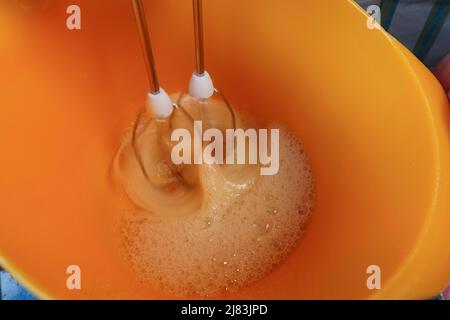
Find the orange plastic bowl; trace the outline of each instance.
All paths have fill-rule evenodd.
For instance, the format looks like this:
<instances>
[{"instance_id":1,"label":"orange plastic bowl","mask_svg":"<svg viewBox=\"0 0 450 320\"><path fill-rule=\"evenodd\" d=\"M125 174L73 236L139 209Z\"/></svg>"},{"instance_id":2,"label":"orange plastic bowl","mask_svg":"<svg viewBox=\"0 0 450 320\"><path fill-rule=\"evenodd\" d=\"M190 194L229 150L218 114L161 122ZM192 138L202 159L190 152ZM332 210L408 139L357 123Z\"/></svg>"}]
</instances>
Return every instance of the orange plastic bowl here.
<instances>
[{"instance_id":1,"label":"orange plastic bowl","mask_svg":"<svg viewBox=\"0 0 450 320\"><path fill-rule=\"evenodd\" d=\"M229 298L426 298L440 291L450 278L450 157L448 100L438 82L426 68L383 30L369 30L365 13L350 0L259 0L237 1L209 0L205 5L207 67L217 83L236 107L253 112L260 117L287 124L303 142L314 172L316 192L316 207L304 237L290 258L265 278L234 294ZM0 144L2 152L0 159L0 263L35 293L44 298L171 298L139 280L122 257L116 223L121 214L117 193L110 179L111 163L125 130L143 104L147 81L130 1L77 1L82 11L82 31L69 31L66 27L66 9L72 1L28 0L9 0L0 3ZM161 81L168 92L184 89L194 67L191 2L178 0L152 1L145 1ZM82 290L68 290L66 286L66 268L72 264L80 265L82 272ZM366 285L368 265L377 265L381 267L382 290L369 290Z\"/></svg>"}]
</instances>

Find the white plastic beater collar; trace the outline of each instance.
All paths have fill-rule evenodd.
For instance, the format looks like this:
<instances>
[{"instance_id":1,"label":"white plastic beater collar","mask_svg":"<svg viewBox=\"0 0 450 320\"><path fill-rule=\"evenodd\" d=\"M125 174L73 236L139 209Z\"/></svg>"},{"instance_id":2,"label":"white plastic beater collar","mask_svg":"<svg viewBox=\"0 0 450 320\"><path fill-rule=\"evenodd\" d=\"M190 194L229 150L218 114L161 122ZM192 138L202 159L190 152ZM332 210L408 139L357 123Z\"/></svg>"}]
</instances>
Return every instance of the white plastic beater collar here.
<instances>
[{"instance_id":1,"label":"white plastic beater collar","mask_svg":"<svg viewBox=\"0 0 450 320\"><path fill-rule=\"evenodd\" d=\"M194 72L191 77L189 84L189 94L195 98L200 99L206 99L212 96L214 92L214 88L212 80L210 76L207 71L203 71L205 72L201 74Z\"/></svg>"},{"instance_id":2,"label":"white plastic beater collar","mask_svg":"<svg viewBox=\"0 0 450 320\"><path fill-rule=\"evenodd\" d=\"M149 92L147 96L146 102L146 106L150 112L155 118L159 118L161 119L169 117L173 111L173 106L171 101L169 97L165 91L160 87L159 92L155 93Z\"/></svg>"}]
</instances>

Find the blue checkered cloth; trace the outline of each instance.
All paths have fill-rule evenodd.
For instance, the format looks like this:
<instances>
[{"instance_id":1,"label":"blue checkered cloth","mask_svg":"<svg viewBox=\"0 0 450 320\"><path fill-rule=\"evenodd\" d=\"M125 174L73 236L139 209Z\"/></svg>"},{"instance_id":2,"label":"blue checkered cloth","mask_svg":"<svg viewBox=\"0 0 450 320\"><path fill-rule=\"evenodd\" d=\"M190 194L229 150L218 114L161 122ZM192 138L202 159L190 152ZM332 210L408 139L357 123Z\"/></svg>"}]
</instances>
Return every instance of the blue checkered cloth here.
<instances>
[{"instance_id":1,"label":"blue checkered cloth","mask_svg":"<svg viewBox=\"0 0 450 320\"><path fill-rule=\"evenodd\" d=\"M0 271L0 300L35 300L37 298L30 293L23 287L8 273L4 271Z\"/></svg>"},{"instance_id":2,"label":"blue checkered cloth","mask_svg":"<svg viewBox=\"0 0 450 320\"><path fill-rule=\"evenodd\" d=\"M437 65L450 51L450 0L355 0L363 9L367 10L369 6L374 5L379 6L381 15L381 26L402 43L422 61L426 65L433 70Z\"/></svg>"}]
</instances>

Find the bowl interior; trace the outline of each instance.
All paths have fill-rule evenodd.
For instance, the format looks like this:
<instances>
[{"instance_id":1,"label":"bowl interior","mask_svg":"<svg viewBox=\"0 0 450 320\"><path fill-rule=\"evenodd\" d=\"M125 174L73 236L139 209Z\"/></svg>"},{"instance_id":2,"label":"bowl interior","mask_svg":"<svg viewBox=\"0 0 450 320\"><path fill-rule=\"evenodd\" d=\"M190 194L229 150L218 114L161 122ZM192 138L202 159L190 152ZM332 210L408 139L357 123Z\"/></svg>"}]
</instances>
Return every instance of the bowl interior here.
<instances>
[{"instance_id":1,"label":"bowl interior","mask_svg":"<svg viewBox=\"0 0 450 320\"><path fill-rule=\"evenodd\" d=\"M390 278L414 245L432 201L436 164L430 119L414 79L391 41L383 32L367 29L365 16L350 1L264 0L232 1L211 0L204 4L206 32L206 65L216 84L238 109L250 111L262 119L284 123L302 140L314 173L316 204L312 219L302 240L290 258L264 279L231 296L237 298L359 298L371 295L366 286L366 268L373 263L383 267L383 277ZM110 179L111 162L125 131L143 104L147 82L130 1L78 1L82 11L82 31L68 31L65 26L67 1L36 0L17 5L22 1L6 1L1 4L0 17L5 28L0 28L0 56L1 76L0 141L4 154L0 159L2 170L0 183L2 222L0 226L0 248L3 261L20 278L42 296L65 298L169 298L138 279L121 256L117 225L121 215L117 192ZM192 21L190 1L146 1L150 29L161 82L168 92L184 90L194 67ZM82 268L83 290L74 292L66 289L66 267L75 263Z\"/></svg>"}]
</instances>

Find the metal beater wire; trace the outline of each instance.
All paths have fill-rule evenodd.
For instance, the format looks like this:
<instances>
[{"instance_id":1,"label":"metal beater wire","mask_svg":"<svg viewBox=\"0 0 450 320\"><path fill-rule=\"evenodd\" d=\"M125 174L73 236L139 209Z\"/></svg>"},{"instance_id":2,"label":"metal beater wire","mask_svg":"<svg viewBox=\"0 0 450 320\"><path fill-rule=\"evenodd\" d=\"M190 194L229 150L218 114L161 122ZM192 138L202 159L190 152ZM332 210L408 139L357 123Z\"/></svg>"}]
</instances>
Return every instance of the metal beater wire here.
<instances>
[{"instance_id":1,"label":"metal beater wire","mask_svg":"<svg viewBox=\"0 0 450 320\"><path fill-rule=\"evenodd\" d=\"M157 73L156 67L153 54L151 43L149 35L147 23L145 15L145 10L143 5L142 0L132 0L134 13L143 51L145 63L150 85L150 92L154 94L159 93L160 89Z\"/></svg>"},{"instance_id":2,"label":"metal beater wire","mask_svg":"<svg viewBox=\"0 0 450 320\"><path fill-rule=\"evenodd\" d=\"M196 73L200 75L204 74L205 70L204 65L204 48L203 23L202 4L202 0L193 0L194 24L195 41L196 63Z\"/></svg>"}]
</instances>

